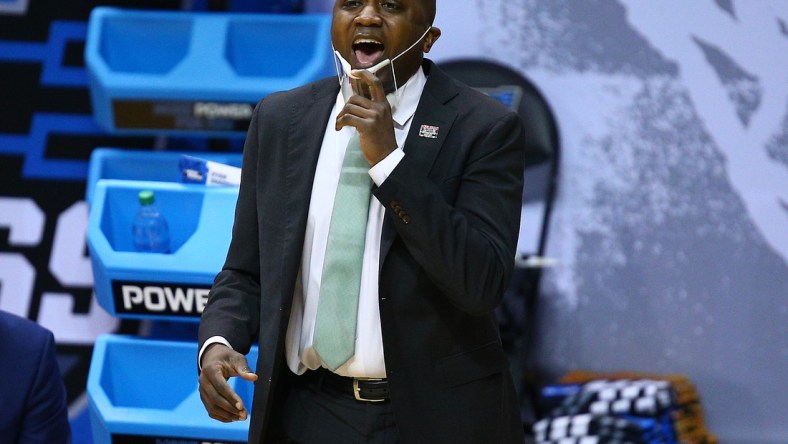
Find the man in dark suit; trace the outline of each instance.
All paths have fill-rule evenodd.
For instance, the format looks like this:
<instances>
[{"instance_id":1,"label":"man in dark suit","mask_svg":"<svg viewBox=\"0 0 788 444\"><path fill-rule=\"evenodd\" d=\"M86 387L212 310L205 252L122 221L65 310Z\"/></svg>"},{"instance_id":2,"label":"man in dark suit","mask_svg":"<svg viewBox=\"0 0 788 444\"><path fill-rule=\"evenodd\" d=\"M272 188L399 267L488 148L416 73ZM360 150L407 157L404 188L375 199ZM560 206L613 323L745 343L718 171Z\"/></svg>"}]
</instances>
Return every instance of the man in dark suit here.
<instances>
[{"instance_id":1,"label":"man in dark suit","mask_svg":"<svg viewBox=\"0 0 788 444\"><path fill-rule=\"evenodd\" d=\"M225 381L234 375L255 382L249 442L437 442L504 443L524 441L512 378L502 348L494 313L512 272L518 233L525 140L519 117L491 99L451 79L424 57L441 34L433 25L435 0L336 0L333 14L332 41L344 69L339 82L329 78L294 90L268 96L256 107L247 137L233 235L225 266L216 279L200 324L200 394L211 417L223 421L246 420L247 408ZM353 200L345 195L346 178L361 169L371 195L362 210L336 209ZM342 256L356 255L353 241L336 247L335 224L342 230L359 211L365 227L350 229L360 234L363 253L355 263ZM259 356L253 373L244 356L259 337ZM326 318L335 298L344 301L348 292L356 301ZM354 147L360 145L364 168L348 167ZM328 292L336 285L341 296Z\"/></svg>"},{"instance_id":2,"label":"man in dark suit","mask_svg":"<svg viewBox=\"0 0 788 444\"><path fill-rule=\"evenodd\" d=\"M65 389L56 360L54 337L51 332L31 321L0 310L0 356L4 356L0 368L0 440L1 444L35 444L66 443L70 442L70 432Z\"/></svg>"}]
</instances>

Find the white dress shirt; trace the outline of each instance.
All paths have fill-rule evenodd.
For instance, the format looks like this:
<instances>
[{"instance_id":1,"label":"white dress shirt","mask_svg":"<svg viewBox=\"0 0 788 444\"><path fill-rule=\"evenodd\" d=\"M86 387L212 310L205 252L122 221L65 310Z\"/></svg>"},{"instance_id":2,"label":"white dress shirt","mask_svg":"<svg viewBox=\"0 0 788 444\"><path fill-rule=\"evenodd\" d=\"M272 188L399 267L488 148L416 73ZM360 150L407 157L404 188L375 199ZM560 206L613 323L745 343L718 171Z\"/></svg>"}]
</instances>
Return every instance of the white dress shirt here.
<instances>
[{"instance_id":1,"label":"white dress shirt","mask_svg":"<svg viewBox=\"0 0 788 444\"><path fill-rule=\"evenodd\" d=\"M314 177L301 263L295 289L286 337L286 357L288 366L295 374L302 374L307 370L321 367L320 357L312 346L322 271L333 204L347 144L355 130L351 127L345 127L339 131L335 130L336 117L343 108L350 89L346 78L327 123ZM357 319L355 354L347 362L337 369L336 373L345 376L380 378L386 377L378 300L378 277L381 236L385 209L375 197L371 195L365 242ZM401 88L387 96L392 108L395 136L398 148L369 170L370 176L377 186L382 184L404 156L403 147L426 81L424 71L420 69ZM207 340L200 351L200 357L208 345L217 342L230 346L226 339L217 336Z\"/></svg>"}]
</instances>

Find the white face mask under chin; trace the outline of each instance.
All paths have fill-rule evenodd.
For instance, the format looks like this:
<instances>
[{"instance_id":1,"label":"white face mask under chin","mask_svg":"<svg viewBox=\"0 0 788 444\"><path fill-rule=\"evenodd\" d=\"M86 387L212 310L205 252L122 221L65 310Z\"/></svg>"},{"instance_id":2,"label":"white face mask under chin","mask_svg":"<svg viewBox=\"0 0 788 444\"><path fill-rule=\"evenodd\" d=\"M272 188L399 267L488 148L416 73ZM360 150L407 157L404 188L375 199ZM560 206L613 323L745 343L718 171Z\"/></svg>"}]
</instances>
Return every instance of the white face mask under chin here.
<instances>
[{"instance_id":1,"label":"white face mask under chin","mask_svg":"<svg viewBox=\"0 0 788 444\"><path fill-rule=\"evenodd\" d=\"M390 65L394 82L395 94L398 89L398 85L393 62L411 50L422 41L427 34L433 27L429 26L422 35L409 47L394 57L389 59L385 59L374 66L366 69L370 73L374 74L383 68ZM335 57L335 66L340 86L342 86L344 77L348 77L353 69L350 64L340 54L332 45ZM337 59L340 62L338 67L336 63Z\"/></svg>"}]
</instances>

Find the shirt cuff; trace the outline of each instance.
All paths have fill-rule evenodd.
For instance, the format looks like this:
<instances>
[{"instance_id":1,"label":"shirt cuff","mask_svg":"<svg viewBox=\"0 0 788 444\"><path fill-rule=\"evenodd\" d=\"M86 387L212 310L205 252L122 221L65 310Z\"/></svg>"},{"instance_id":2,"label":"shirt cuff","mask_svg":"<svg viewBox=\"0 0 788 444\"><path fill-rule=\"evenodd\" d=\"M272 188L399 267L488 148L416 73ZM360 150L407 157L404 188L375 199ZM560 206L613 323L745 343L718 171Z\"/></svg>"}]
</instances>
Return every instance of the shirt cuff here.
<instances>
[{"instance_id":1,"label":"shirt cuff","mask_svg":"<svg viewBox=\"0 0 788 444\"><path fill-rule=\"evenodd\" d=\"M200 371L202 370L201 365L201 358L205 350L211 345L217 343L222 344L234 350L230 344L224 337L220 336L213 336L206 340L200 350L198 354L198 367Z\"/></svg>"},{"instance_id":2,"label":"shirt cuff","mask_svg":"<svg viewBox=\"0 0 788 444\"><path fill-rule=\"evenodd\" d=\"M384 182L406 154L404 152L401 148L397 148L389 154L389 155L369 169L369 174L375 184L379 186Z\"/></svg>"}]
</instances>

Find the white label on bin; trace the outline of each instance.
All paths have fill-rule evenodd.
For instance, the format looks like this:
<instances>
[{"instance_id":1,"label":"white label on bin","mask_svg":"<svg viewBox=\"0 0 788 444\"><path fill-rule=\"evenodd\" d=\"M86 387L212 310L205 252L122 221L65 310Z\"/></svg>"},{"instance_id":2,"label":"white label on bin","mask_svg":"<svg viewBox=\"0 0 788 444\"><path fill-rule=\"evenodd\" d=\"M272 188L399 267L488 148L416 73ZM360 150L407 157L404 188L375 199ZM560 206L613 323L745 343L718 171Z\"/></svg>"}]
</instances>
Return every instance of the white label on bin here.
<instances>
[{"instance_id":1,"label":"white label on bin","mask_svg":"<svg viewBox=\"0 0 788 444\"><path fill-rule=\"evenodd\" d=\"M249 126L255 103L235 102L209 102L180 100L162 100L114 99L112 103L114 122L115 127L119 129L150 129L196 131L245 132Z\"/></svg>"},{"instance_id":2,"label":"white label on bin","mask_svg":"<svg viewBox=\"0 0 788 444\"><path fill-rule=\"evenodd\" d=\"M160 283L119 281L112 281L116 314L144 314L156 316L200 316L207 302L210 286L201 286L192 284Z\"/></svg>"}]
</instances>

